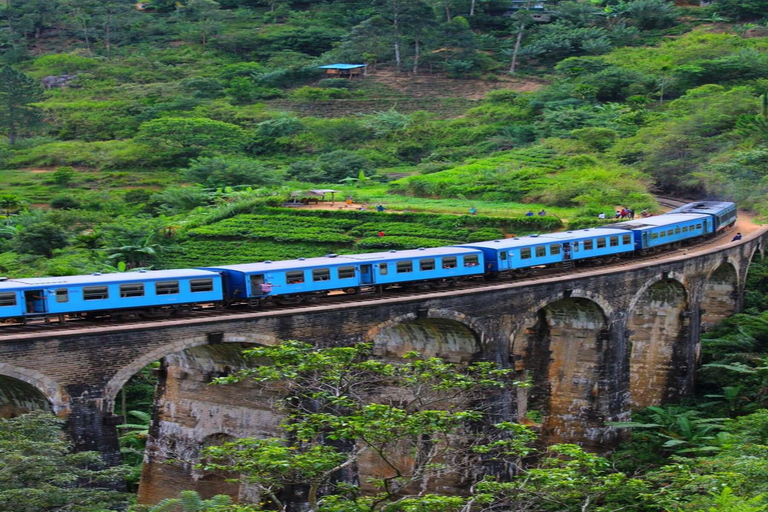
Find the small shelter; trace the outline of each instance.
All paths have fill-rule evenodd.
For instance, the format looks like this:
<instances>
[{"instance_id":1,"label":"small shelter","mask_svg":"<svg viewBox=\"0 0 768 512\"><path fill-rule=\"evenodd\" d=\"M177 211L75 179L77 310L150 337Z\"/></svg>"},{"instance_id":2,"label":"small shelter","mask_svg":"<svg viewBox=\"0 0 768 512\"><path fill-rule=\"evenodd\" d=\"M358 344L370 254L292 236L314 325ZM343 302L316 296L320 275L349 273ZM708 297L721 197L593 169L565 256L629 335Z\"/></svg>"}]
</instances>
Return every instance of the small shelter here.
<instances>
[{"instance_id":1,"label":"small shelter","mask_svg":"<svg viewBox=\"0 0 768 512\"><path fill-rule=\"evenodd\" d=\"M326 195L330 194L332 205L335 201L335 194L339 191L331 189L314 189L306 191L295 191L291 192L291 205L307 205L311 203L317 203L326 201Z\"/></svg>"},{"instance_id":2,"label":"small shelter","mask_svg":"<svg viewBox=\"0 0 768 512\"><path fill-rule=\"evenodd\" d=\"M324 69L327 75L340 78L352 78L358 76L367 76L367 64L351 64L339 63L327 65L319 66L319 69Z\"/></svg>"}]
</instances>

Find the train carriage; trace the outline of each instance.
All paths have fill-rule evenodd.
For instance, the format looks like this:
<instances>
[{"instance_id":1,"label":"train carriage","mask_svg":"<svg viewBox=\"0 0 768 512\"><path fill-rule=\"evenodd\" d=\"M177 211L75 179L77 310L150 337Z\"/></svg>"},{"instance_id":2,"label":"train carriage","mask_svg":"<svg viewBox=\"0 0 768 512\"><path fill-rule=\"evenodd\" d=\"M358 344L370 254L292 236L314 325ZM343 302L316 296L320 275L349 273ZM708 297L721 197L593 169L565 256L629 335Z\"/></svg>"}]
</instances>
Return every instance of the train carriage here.
<instances>
[{"instance_id":1,"label":"train carriage","mask_svg":"<svg viewBox=\"0 0 768 512\"><path fill-rule=\"evenodd\" d=\"M585 229L568 232L530 236L464 244L460 246L483 250L486 261L486 270L490 272L503 272L590 258L615 256L633 252L634 248L631 236L624 230L599 229Z\"/></svg>"},{"instance_id":2,"label":"train carriage","mask_svg":"<svg viewBox=\"0 0 768 512\"><path fill-rule=\"evenodd\" d=\"M206 270L219 272L223 275L226 302L256 301L269 297L285 297L324 293L336 290L342 290L354 294L360 287L388 285L435 279L444 279L483 274L482 251L447 247L445 248L409 250L347 255L329 255L324 257L213 267L205 267Z\"/></svg>"},{"instance_id":3,"label":"train carriage","mask_svg":"<svg viewBox=\"0 0 768 512\"><path fill-rule=\"evenodd\" d=\"M714 232L719 232L735 224L737 217L737 209L735 203L730 202L712 201L703 201L686 204L669 212L665 215L676 214L701 214L713 216L714 228Z\"/></svg>"},{"instance_id":4,"label":"train carriage","mask_svg":"<svg viewBox=\"0 0 768 512\"><path fill-rule=\"evenodd\" d=\"M712 216L700 214L666 214L660 216L638 219L611 225L611 229L632 231L636 250L646 250L703 236L714 232L714 221Z\"/></svg>"},{"instance_id":5,"label":"train carriage","mask_svg":"<svg viewBox=\"0 0 768 512\"><path fill-rule=\"evenodd\" d=\"M330 255L325 257L275 261L267 261L256 263L209 267L204 269L221 273L224 280L224 293L228 303L262 299L271 296L286 296L326 292L334 290L356 288L369 279L362 274L359 263L340 256Z\"/></svg>"},{"instance_id":6,"label":"train carriage","mask_svg":"<svg viewBox=\"0 0 768 512\"><path fill-rule=\"evenodd\" d=\"M409 283L423 281L453 279L482 275L484 271L484 256L482 250L454 247L435 248L384 252L349 255L343 257L359 261L364 266L370 266L373 277L373 283L384 286L403 283Z\"/></svg>"},{"instance_id":7,"label":"train carriage","mask_svg":"<svg viewBox=\"0 0 768 512\"><path fill-rule=\"evenodd\" d=\"M42 278L7 279L0 282L0 318L39 317L80 313L95 313L128 310L143 310L201 303L219 303L222 299L221 276L214 272L192 269L178 270L146 271Z\"/></svg>"}]
</instances>

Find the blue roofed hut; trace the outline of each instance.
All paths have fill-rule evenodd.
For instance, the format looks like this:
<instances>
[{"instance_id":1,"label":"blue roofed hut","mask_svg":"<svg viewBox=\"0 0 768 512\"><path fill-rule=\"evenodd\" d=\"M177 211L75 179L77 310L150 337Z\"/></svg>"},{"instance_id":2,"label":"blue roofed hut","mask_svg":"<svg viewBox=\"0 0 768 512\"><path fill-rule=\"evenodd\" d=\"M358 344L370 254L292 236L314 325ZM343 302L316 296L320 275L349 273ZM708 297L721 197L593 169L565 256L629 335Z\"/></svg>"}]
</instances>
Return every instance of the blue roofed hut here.
<instances>
[{"instance_id":1,"label":"blue roofed hut","mask_svg":"<svg viewBox=\"0 0 768 512\"><path fill-rule=\"evenodd\" d=\"M357 76L363 76L367 75L367 64L354 64L338 63L336 64L332 64L319 66L320 69L324 69L327 75L337 78L353 78Z\"/></svg>"}]
</instances>

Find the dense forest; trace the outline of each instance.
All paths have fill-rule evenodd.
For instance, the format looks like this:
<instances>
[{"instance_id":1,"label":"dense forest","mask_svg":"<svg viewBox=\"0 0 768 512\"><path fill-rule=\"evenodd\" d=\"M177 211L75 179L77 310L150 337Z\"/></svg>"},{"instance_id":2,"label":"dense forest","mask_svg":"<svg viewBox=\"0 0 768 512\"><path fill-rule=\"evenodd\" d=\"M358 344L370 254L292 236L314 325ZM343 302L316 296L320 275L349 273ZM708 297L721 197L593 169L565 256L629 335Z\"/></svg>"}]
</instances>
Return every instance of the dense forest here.
<instances>
[{"instance_id":1,"label":"dense forest","mask_svg":"<svg viewBox=\"0 0 768 512\"><path fill-rule=\"evenodd\" d=\"M768 0L716 0L706 5L662 0L525 1L511 0L82 0L5 0L0 7L0 217L0 273L15 277L222 264L358 251L423 247L598 224L597 215L622 207L659 210L650 191L685 197L730 199L762 216L768 212ZM254 355L282 362L259 379L302 378L313 400L343 405L348 415L320 418L294 410L289 430L300 443L242 440L209 452L211 469L235 468L271 497L260 505L232 505L224 496L205 501L191 492L150 510L231 511L279 510L282 490L300 482L323 492L312 510L326 512L620 511L768 511L768 262L751 268L746 310L704 335L698 393L689 402L634 412L632 440L605 459L568 444L542 449L532 428L500 423L497 438L479 439L470 452L518 468L514 474L481 476L466 496L427 495L405 499L392 488L416 481L416 472L397 482L377 482L379 494L363 497L331 478L345 455L312 442L332 426L342 442L362 446L373 436L383 448L430 437L438 447L484 418L481 410L433 416L428 411L384 409L356 389L354 380L400 379L404 385L474 396L502 385L503 371L489 366L462 369L438 360L406 359L395 369L366 364L368 346L324 353L298 343ZM154 380L146 369L124 389L129 422L122 427L125 468L100 468L96 454L70 454L57 419L35 414L0 422L0 508L7 510L125 510L133 497L93 486L119 478L136 485ZM290 194L315 188L339 190L333 209L287 209ZM319 374L349 377L349 396L320 394ZM366 64L367 75L349 79L327 74L318 66L336 63ZM444 470L428 459L413 471ZM346 196L369 211L341 207ZM544 208L547 216L525 217Z\"/></svg>"}]
</instances>

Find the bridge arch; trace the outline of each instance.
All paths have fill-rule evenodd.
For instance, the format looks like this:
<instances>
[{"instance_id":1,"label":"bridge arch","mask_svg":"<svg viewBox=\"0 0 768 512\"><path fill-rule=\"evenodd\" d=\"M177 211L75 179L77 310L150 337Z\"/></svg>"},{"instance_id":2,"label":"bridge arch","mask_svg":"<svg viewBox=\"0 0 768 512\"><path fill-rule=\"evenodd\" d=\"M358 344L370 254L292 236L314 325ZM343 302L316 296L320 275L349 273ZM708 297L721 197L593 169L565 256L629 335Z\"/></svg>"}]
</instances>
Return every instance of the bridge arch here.
<instances>
[{"instance_id":1,"label":"bridge arch","mask_svg":"<svg viewBox=\"0 0 768 512\"><path fill-rule=\"evenodd\" d=\"M722 320L737 312L739 305L740 288L738 268L738 264L728 258L723 260L713 271L709 273L704 283L700 307L702 311L701 318L702 329L706 331Z\"/></svg>"},{"instance_id":2,"label":"bridge arch","mask_svg":"<svg viewBox=\"0 0 768 512\"><path fill-rule=\"evenodd\" d=\"M65 417L69 414L69 397L66 391L53 379L35 370L17 367L6 363L0 363L0 375L21 381L31 386L41 393L49 402L53 411L56 416Z\"/></svg>"},{"instance_id":3,"label":"bridge arch","mask_svg":"<svg viewBox=\"0 0 768 512\"><path fill-rule=\"evenodd\" d=\"M482 351L484 341L487 339L482 324L477 320L465 314L446 309L430 309L424 314L410 313L396 317L375 326L368 331L362 339L373 344L375 354L381 356L400 356L410 351L415 351L427 357L436 356L455 362L466 362Z\"/></svg>"},{"instance_id":4,"label":"bridge arch","mask_svg":"<svg viewBox=\"0 0 768 512\"><path fill-rule=\"evenodd\" d=\"M116 372L104 388L102 408L105 412L111 413L114 409L114 404L118 393L131 377L149 364L171 355L188 349L211 344L211 341L207 335L195 337L169 343L138 357ZM246 336L230 334L224 334L219 340L223 343L238 343L268 345L275 345L279 343L278 339L273 336L260 334L253 334Z\"/></svg>"},{"instance_id":5,"label":"bridge arch","mask_svg":"<svg viewBox=\"0 0 768 512\"><path fill-rule=\"evenodd\" d=\"M673 376L687 378L691 376L693 363L686 349L689 340L690 316L690 295L684 284L684 279L665 275L650 280L643 285L634 296L629 306L627 327L630 346L630 371L629 378L631 403L635 407L645 407L658 404L686 392L686 386L680 384L679 379L672 381Z\"/></svg>"},{"instance_id":6,"label":"bridge arch","mask_svg":"<svg viewBox=\"0 0 768 512\"><path fill-rule=\"evenodd\" d=\"M515 334L510 352L520 376L533 379L533 386L526 395L517 397L527 402L527 407L518 407L518 413L525 413L528 408L534 409L541 418L543 438L551 442L581 442L587 444L598 442L603 428L603 420L606 415L606 394L601 378L609 343L609 313L597 302L581 295L592 295L585 292L574 293L569 296L561 296L539 308L534 317L527 320Z\"/></svg>"}]
</instances>

